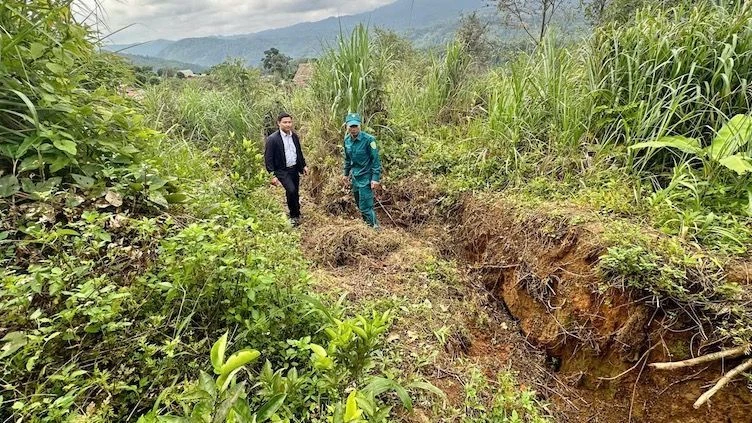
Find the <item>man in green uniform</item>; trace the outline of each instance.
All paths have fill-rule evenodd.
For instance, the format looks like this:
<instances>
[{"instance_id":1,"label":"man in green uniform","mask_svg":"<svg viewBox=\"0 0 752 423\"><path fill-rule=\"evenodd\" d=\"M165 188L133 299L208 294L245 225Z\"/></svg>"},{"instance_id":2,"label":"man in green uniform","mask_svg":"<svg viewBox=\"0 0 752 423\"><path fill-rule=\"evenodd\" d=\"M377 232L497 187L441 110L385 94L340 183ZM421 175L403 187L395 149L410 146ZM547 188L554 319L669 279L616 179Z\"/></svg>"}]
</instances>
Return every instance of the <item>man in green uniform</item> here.
<instances>
[{"instance_id":1,"label":"man in green uniform","mask_svg":"<svg viewBox=\"0 0 752 423\"><path fill-rule=\"evenodd\" d=\"M348 132L344 140L344 172L343 179L351 185L355 200L364 220L372 227L379 228L374 207L374 190L380 185L381 167L381 162L375 137L361 130L361 116L356 113L351 113L346 116L345 120Z\"/></svg>"}]
</instances>

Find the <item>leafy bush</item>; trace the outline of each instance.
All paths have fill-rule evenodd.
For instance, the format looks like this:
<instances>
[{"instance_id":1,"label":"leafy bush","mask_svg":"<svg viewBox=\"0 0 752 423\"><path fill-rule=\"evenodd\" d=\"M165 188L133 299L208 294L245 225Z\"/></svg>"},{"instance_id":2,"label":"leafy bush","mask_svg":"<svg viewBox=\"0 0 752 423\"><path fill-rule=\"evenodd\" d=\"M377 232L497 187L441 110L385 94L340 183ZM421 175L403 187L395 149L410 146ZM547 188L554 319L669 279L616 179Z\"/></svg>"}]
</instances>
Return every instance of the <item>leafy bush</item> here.
<instances>
[{"instance_id":1,"label":"leafy bush","mask_svg":"<svg viewBox=\"0 0 752 423\"><path fill-rule=\"evenodd\" d=\"M153 205L164 206L171 200L165 184L148 186L142 182L146 174L152 174L139 156L139 148L157 135L145 126L142 120L122 97L112 89L126 78L132 78L125 64L113 56L99 55L87 38L87 30L74 20L69 1L33 2L10 0L0 6L2 61L0 67L0 176L0 199L9 198L14 202L56 194L57 198L75 201L75 191L71 195L57 192L68 187L88 193L88 197L104 197L109 190L128 199L144 198ZM7 205L6 200L0 200L0 205Z\"/></svg>"}]
</instances>

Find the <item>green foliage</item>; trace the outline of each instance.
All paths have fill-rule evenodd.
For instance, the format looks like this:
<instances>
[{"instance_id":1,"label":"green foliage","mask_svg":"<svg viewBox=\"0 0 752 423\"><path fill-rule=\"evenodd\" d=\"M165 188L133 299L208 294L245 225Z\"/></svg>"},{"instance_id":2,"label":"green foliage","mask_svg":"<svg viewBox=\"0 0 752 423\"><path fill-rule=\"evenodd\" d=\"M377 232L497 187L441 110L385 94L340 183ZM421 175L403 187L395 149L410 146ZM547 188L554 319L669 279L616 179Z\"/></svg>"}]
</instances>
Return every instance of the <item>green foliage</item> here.
<instances>
[{"instance_id":1,"label":"green foliage","mask_svg":"<svg viewBox=\"0 0 752 423\"><path fill-rule=\"evenodd\" d=\"M226 422L238 422L259 423L272 419L279 419L275 413L282 405L286 397L286 393L279 393L273 396L264 404L253 412L247 397L246 382L236 382L236 374L243 370L246 365L254 361L259 357L260 353L256 350L246 349L235 353L225 360L225 351L227 340L227 332L213 346L211 352L211 359L214 370L218 377L214 382L210 375L202 371L199 376L198 384L176 401L185 402L182 407L187 410L184 417L178 417L170 415L158 415L154 410L138 419L138 423L154 423L167 420L201 423Z\"/></svg>"},{"instance_id":2,"label":"green foliage","mask_svg":"<svg viewBox=\"0 0 752 423\"><path fill-rule=\"evenodd\" d=\"M737 216L752 215L752 186L748 175L752 170L752 160L749 155L752 144L752 119L744 115L736 115L720 129L713 140L706 147L702 147L701 140L679 136L668 136L631 146L630 150L648 149L649 153L638 160L637 164L648 162L652 156L662 149L670 149L677 152L677 165L668 184L649 199L654 206L667 207L675 213L657 213L661 220L663 227L683 237L691 236L707 245L728 251L745 252L752 233Z\"/></svg>"},{"instance_id":3,"label":"green foliage","mask_svg":"<svg viewBox=\"0 0 752 423\"><path fill-rule=\"evenodd\" d=\"M512 423L544 423L549 421L543 411L545 406L539 403L534 392L526 389L519 389L513 377L508 373L500 373L497 381L491 384L478 369L472 368L468 382L465 386L465 407L467 411L466 416L461 419L462 423L483 423L487 422ZM485 406L484 397L490 397L490 406Z\"/></svg>"},{"instance_id":4,"label":"green foliage","mask_svg":"<svg viewBox=\"0 0 752 423\"><path fill-rule=\"evenodd\" d=\"M181 138L192 141L198 148L206 150L218 167L229 170L230 178L244 182L232 186L246 194L249 190L260 185L266 180L261 152L263 127L263 105L269 100L261 100L267 89L260 81L260 76L257 71L249 70L236 63L228 63L214 67L209 80L173 81L149 89L145 92L143 103L149 115L160 129L175 133Z\"/></svg>"},{"instance_id":5,"label":"green foliage","mask_svg":"<svg viewBox=\"0 0 752 423\"><path fill-rule=\"evenodd\" d=\"M746 212L752 215L752 186L747 174L752 173L752 158L749 154L752 149L752 118L745 115L737 115L730 119L717 133L715 137L707 147L702 147L700 140L679 136L667 136L656 140L635 144L629 150L650 149L651 152L665 148L675 149L683 153L683 157L689 157L686 162L681 162L679 166L686 172L694 171L688 164L693 161L699 161L702 166L702 178L708 183L699 194L700 203L706 203L706 193L708 188L714 188L720 186L727 189L720 190L728 196L724 198L712 198L711 206L715 203L736 205L740 204L740 197L749 201L746 206L733 211L739 214ZM682 173L678 173L677 177L681 177ZM646 157L643 161L648 160L650 156Z\"/></svg>"},{"instance_id":6,"label":"green foliage","mask_svg":"<svg viewBox=\"0 0 752 423\"><path fill-rule=\"evenodd\" d=\"M744 300L743 289L735 283L726 280L722 275L722 266L718 261L676 240L652 237L633 225L617 224L608 227L606 238L610 245L606 253L600 257L598 269L611 286L621 289L634 289L652 296L654 305L670 316L689 314L686 319L702 327L702 335L707 338L723 339L730 338L735 343L742 344L749 341L749 328L752 312Z\"/></svg>"},{"instance_id":7,"label":"green foliage","mask_svg":"<svg viewBox=\"0 0 752 423\"><path fill-rule=\"evenodd\" d=\"M432 115L438 116L442 120L451 120L457 116L457 108L462 106L462 93L468 84L468 72L472 60L468 49L469 45L462 41L457 40L448 44L442 61L434 60L431 73L427 82L428 107L425 111Z\"/></svg>"},{"instance_id":8,"label":"green foliage","mask_svg":"<svg viewBox=\"0 0 752 423\"><path fill-rule=\"evenodd\" d=\"M641 8L649 6L664 8L668 8L680 4L683 0L587 0L583 1L585 17L588 22L594 26L599 26L613 23L623 25L632 19L636 11Z\"/></svg>"},{"instance_id":9,"label":"green foliage","mask_svg":"<svg viewBox=\"0 0 752 423\"><path fill-rule=\"evenodd\" d=\"M77 189L87 192L87 196L104 197L109 188L121 196L145 198L153 206L167 206L165 186L144 192L137 179L144 173L152 173L139 156L140 148L154 139L156 134L145 126L142 119L114 89L122 81L131 77L123 61L109 55L98 54L88 39L86 29L75 21L68 1L39 2L7 1L0 6L0 58L0 140L0 204L7 204L5 198L22 201L30 196L53 194L70 187L73 195ZM62 193L56 196L61 202L73 196Z\"/></svg>"},{"instance_id":10,"label":"green foliage","mask_svg":"<svg viewBox=\"0 0 752 423\"><path fill-rule=\"evenodd\" d=\"M143 87L144 86L160 84L161 80L157 74L153 69L152 66L133 66L132 70L134 74L136 84Z\"/></svg>"},{"instance_id":11,"label":"green foliage","mask_svg":"<svg viewBox=\"0 0 752 423\"><path fill-rule=\"evenodd\" d=\"M268 50L264 51L264 57L262 60L262 66L265 71L270 74L275 75L283 79L290 79L295 74L291 64L292 59L290 57L283 54L276 48L271 48Z\"/></svg>"}]
</instances>

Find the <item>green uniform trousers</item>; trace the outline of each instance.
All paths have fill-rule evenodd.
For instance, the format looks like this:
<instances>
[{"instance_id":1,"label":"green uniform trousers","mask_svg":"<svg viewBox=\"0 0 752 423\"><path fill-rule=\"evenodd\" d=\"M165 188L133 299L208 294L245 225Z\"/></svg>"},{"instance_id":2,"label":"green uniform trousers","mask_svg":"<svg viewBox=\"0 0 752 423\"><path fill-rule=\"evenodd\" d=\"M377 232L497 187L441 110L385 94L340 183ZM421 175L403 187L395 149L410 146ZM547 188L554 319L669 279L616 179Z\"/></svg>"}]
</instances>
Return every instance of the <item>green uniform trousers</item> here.
<instances>
[{"instance_id":1,"label":"green uniform trousers","mask_svg":"<svg viewBox=\"0 0 752 423\"><path fill-rule=\"evenodd\" d=\"M377 227L378 223L374 207L374 194L370 184L370 179L366 181L358 181L353 179L352 190L356 204L357 204L363 218L370 226Z\"/></svg>"}]
</instances>

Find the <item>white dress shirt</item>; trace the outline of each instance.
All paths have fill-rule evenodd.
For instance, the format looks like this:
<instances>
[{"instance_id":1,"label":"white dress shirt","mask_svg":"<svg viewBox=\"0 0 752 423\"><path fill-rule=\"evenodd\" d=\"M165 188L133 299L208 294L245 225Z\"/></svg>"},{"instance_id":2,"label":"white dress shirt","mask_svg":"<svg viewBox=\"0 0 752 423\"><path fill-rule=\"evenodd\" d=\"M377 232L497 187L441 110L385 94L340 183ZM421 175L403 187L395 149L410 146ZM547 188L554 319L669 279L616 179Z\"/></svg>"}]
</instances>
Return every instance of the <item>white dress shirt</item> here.
<instances>
[{"instance_id":1,"label":"white dress shirt","mask_svg":"<svg viewBox=\"0 0 752 423\"><path fill-rule=\"evenodd\" d=\"M284 148L286 163L286 167L291 167L297 165L297 153L295 145L293 140L292 131L288 134L281 130L280 129L280 134L282 138L284 144Z\"/></svg>"}]
</instances>

